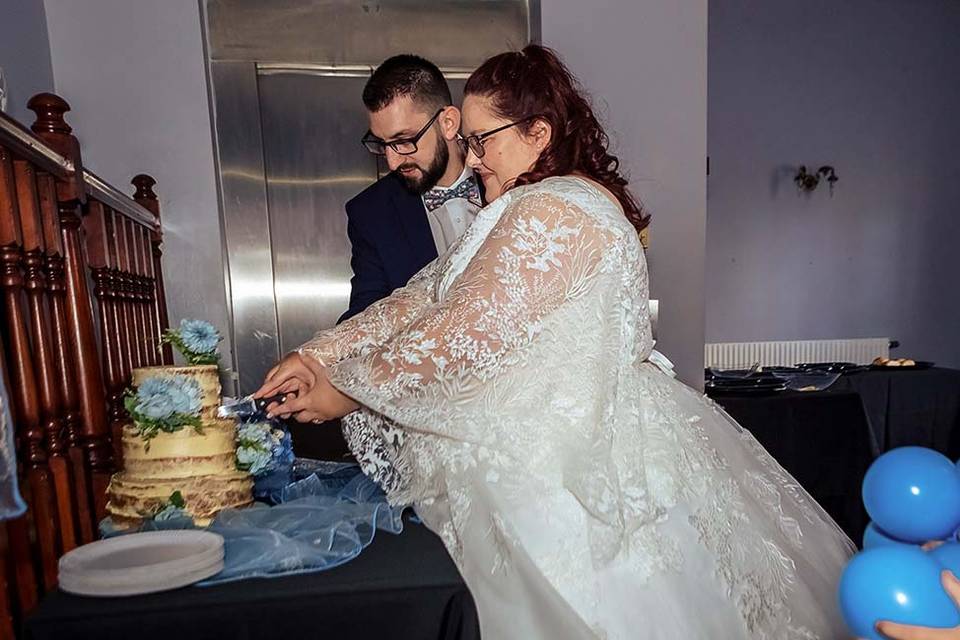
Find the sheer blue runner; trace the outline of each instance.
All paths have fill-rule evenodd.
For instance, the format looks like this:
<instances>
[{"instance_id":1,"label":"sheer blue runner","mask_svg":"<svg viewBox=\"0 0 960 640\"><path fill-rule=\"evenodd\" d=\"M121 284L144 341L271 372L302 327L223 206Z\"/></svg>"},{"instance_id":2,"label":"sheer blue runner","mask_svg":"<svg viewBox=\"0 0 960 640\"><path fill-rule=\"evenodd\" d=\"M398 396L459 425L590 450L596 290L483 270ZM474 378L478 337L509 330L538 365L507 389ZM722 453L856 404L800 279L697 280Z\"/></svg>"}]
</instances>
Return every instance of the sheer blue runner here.
<instances>
[{"instance_id":1,"label":"sheer blue runner","mask_svg":"<svg viewBox=\"0 0 960 640\"><path fill-rule=\"evenodd\" d=\"M380 487L360 472L358 465L297 459L294 469L294 478L301 478L285 486L274 497L278 503L273 506L259 504L247 509L222 511L207 529L223 536L225 541L225 569L199 586L206 586L255 577L273 577L320 571L341 565L358 556L373 540L378 529L395 534L402 532L402 507L390 507ZM194 528L189 518L146 522L140 531ZM100 528L105 537L121 534L104 521Z\"/></svg>"}]
</instances>

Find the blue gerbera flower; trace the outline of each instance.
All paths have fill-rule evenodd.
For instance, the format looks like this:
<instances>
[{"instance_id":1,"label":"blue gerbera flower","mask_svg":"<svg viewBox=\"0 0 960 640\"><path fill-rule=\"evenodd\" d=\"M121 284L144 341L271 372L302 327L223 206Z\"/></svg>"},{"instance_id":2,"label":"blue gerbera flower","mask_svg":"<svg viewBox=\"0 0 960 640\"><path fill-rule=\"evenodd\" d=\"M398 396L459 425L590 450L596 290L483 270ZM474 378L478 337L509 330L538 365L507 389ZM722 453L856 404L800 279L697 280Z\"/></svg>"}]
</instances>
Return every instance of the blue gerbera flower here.
<instances>
[{"instance_id":1,"label":"blue gerbera flower","mask_svg":"<svg viewBox=\"0 0 960 640\"><path fill-rule=\"evenodd\" d=\"M206 354L214 352L222 338L214 326L208 322L202 320L190 319L183 319L180 324L179 335L184 345L191 351L197 354Z\"/></svg>"},{"instance_id":2,"label":"blue gerbera flower","mask_svg":"<svg viewBox=\"0 0 960 640\"><path fill-rule=\"evenodd\" d=\"M198 382L192 378L180 375L168 377L157 377L149 378L142 383L137 390L136 403L136 412L145 417L154 420L165 420L176 414L180 414L192 416L199 415L201 408L201 390Z\"/></svg>"}]
</instances>

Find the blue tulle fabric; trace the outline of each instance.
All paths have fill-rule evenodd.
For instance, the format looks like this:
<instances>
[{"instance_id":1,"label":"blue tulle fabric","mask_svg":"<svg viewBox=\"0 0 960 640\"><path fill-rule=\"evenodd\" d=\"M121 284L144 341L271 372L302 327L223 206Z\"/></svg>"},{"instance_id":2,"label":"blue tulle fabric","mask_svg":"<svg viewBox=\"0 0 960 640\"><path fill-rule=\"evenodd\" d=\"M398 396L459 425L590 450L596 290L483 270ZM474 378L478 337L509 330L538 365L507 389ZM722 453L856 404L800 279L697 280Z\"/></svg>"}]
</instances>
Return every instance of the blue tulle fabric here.
<instances>
[{"instance_id":1,"label":"blue tulle fabric","mask_svg":"<svg viewBox=\"0 0 960 640\"><path fill-rule=\"evenodd\" d=\"M14 440L14 424L11 416L9 398L1 375L0 377L0 520L15 518L23 514L26 509L18 488L16 454Z\"/></svg>"},{"instance_id":2,"label":"blue tulle fabric","mask_svg":"<svg viewBox=\"0 0 960 640\"><path fill-rule=\"evenodd\" d=\"M388 504L382 490L353 464L298 459L294 465L292 482L274 492L275 505L259 504L249 509L222 511L206 530L222 535L225 542L225 566L223 571L199 586L206 586L255 577L275 577L326 570L343 564L358 556L373 540L377 529L398 535L403 530L402 507L393 507ZM162 521L147 521L140 531L194 528L190 519L173 519ZM100 528L105 537L121 534L105 522Z\"/></svg>"}]
</instances>

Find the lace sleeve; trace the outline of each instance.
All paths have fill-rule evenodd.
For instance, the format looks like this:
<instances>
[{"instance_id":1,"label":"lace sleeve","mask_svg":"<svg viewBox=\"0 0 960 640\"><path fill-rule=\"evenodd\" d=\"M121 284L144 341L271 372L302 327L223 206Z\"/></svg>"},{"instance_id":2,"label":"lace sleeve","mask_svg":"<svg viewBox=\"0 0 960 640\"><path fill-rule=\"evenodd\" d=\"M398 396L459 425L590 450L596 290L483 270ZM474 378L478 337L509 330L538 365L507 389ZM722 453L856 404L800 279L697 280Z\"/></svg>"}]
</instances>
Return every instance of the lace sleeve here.
<instances>
[{"instance_id":1,"label":"lace sleeve","mask_svg":"<svg viewBox=\"0 0 960 640\"><path fill-rule=\"evenodd\" d=\"M580 209L551 193L531 190L510 203L469 264L442 300L425 309L415 321L380 347L331 367L330 378L334 385L366 407L408 429L469 438L465 433L451 434L447 430L464 428L466 414L454 414L476 399L503 369L524 361L524 348L538 338L543 328L543 320L549 313L585 294L601 266L607 234Z\"/></svg>"},{"instance_id":2,"label":"lace sleeve","mask_svg":"<svg viewBox=\"0 0 960 640\"><path fill-rule=\"evenodd\" d=\"M366 354L387 342L393 335L403 330L432 302L438 262L434 260L411 278L406 286L396 290L389 296L376 302L359 314L334 327L320 331L314 337L299 348L299 352L313 357L326 366L351 358Z\"/></svg>"}]
</instances>

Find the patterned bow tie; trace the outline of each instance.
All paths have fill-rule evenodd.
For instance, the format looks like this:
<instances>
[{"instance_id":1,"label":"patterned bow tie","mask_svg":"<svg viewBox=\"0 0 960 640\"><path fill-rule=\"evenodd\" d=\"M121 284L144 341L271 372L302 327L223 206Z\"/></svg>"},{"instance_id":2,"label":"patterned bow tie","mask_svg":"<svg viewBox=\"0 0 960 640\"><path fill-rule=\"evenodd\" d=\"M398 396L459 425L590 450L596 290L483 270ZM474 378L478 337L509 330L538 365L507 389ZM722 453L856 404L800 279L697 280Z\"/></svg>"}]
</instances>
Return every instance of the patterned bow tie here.
<instances>
[{"instance_id":1,"label":"patterned bow tie","mask_svg":"<svg viewBox=\"0 0 960 640\"><path fill-rule=\"evenodd\" d=\"M463 198L478 204L481 202L480 192L475 177L470 176L451 189L438 188L434 188L423 194L423 199L425 206L428 211L433 211L442 205L447 201L454 198Z\"/></svg>"}]
</instances>

